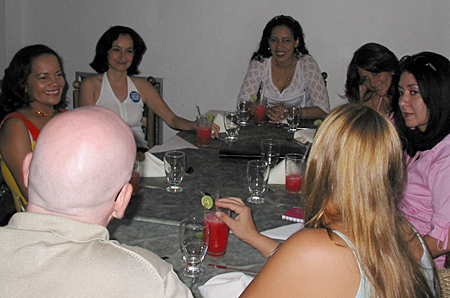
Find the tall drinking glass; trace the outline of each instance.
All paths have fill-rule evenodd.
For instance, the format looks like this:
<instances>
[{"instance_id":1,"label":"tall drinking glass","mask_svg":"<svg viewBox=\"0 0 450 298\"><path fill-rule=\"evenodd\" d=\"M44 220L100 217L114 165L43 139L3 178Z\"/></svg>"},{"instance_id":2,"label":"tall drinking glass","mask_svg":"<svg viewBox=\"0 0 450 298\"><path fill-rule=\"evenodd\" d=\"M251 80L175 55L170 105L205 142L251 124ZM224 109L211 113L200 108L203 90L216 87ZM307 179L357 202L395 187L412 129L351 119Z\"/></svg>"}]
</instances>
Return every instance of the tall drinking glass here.
<instances>
[{"instance_id":1,"label":"tall drinking glass","mask_svg":"<svg viewBox=\"0 0 450 298\"><path fill-rule=\"evenodd\" d=\"M285 171L286 177L285 184L286 192L292 195L296 195L300 194L305 168L305 163L303 154L294 153L290 153L285 155Z\"/></svg>"},{"instance_id":2,"label":"tall drinking glass","mask_svg":"<svg viewBox=\"0 0 450 298\"><path fill-rule=\"evenodd\" d=\"M186 161L184 152L178 151L170 151L165 153L164 158L164 166L167 180L170 186L166 188L166 192L177 193L183 191L183 188L179 185L182 181L184 177L186 168Z\"/></svg>"},{"instance_id":3,"label":"tall drinking glass","mask_svg":"<svg viewBox=\"0 0 450 298\"><path fill-rule=\"evenodd\" d=\"M202 115L198 117L197 117L196 121L197 129L197 143L199 147L209 147L210 145L211 139L212 121L209 120L206 115Z\"/></svg>"},{"instance_id":4,"label":"tall drinking glass","mask_svg":"<svg viewBox=\"0 0 450 298\"><path fill-rule=\"evenodd\" d=\"M251 100L248 98L242 98L238 100L237 109L239 120L239 125L242 126L247 126L249 123L250 116L251 112L252 104Z\"/></svg>"},{"instance_id":5,"label":"tall drinking glass","mask_svg":"<svg viewBox=\"0 0 450 298\"><path fill-rule=\"evenodd\" d=\"M239 122L238 115L236 111L227 111L225 112L224 113L224 125L226 132L227 136L225 139L226 142L234 142L238 140L239 126Z\"/></svg>"},{"instance_id":6,"label":"tall drinking glass","mask_svg":"<svg viewBox=\"0 0 450 298\"><path fill-rule=\"evenodd\" d=\"M272 168L277 164L280 154L281 143L280 140L272 139L263 139L261 142L261 159L267 162L268 163L270 168Z\"/></svg>"},{"instance_id":7,"label":"tall drinking glass","mask_svg":"<svg viewBox=\"0 0 450 298\"><path fill-rule=\"evenodd\" d=\"M300 123L301 119L301 110L299 107L295 106L291 106L286 108L286 119L288 123L289 127L288 131L293 132L295 132L297 129Z\"/></svg>"},{"instance_id":8,"label":"tall drinking glass","mask_svg":"<svg viewBox=\"0 0 450 298\"><path fill-rule=\"evenodd\" d=\"M260 204L264 203L264 199L263 195L266 190L267 183L270 169L266 161L260 160L252 160L247 163L247 170L248 188L251 194L247 201L254 204Z\"/></svg>"},{"instance_id":9,"label":"tall drinking glass","mask_svg":"<svg viewBox=\"0 0 450 298\"><path fill-rule=\"evenodd\" d=\"M209 240L209 227L208 222L204 221L202 217L190 217L182 220L179 227L179 241L183 259L186 264L183 274L188 277L198 277L203 273L203 269L201 268L201 264L207 252Z\"/></svg>"},{"instance_id":10,"label":"tall drinking glass","mask_svg":"<svg viewBox=\"0 0 450 298\"><path fill-rule=\"evenodd\" d=\"M263 126L266 120L267 106L267 100L265 97L261 97L256 99L253 103L253 108L252 106L253 111L253 115L255 123L258 126Z\"/></svg>"}]
</instances>

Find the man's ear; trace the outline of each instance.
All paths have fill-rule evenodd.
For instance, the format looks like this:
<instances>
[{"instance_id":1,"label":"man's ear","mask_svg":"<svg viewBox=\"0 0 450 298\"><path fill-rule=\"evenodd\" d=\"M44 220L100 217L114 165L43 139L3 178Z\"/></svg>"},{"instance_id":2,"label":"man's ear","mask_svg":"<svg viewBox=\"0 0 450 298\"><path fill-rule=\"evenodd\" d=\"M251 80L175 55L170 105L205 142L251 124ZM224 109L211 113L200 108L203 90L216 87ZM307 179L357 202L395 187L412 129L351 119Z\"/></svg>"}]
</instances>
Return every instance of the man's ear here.
<instances>
[{"instance_id":1,"label":"man's ear","mask_svg":"<svg viewBox=\"0 0 450 298\"><path fill-rule=\"evenodd\" d=\"M23 161L22 168L23 178L24 186L28 188L28 182L30 166L33 154L33 152L28 152Z\"/></svg>"},{"instance_id":2,"label":"man's ear","mask_svg":"<svg viewBox=\"0 0 450 298\"><path fill-rule=\"evenodd\" d=\"M119 219L121 219L123 216L130 200L132 195L133 190L133 186L129 183L128 183L123 186L115 200L114 205L112 216L113 217Z\"/></svg>"}]
</instances>

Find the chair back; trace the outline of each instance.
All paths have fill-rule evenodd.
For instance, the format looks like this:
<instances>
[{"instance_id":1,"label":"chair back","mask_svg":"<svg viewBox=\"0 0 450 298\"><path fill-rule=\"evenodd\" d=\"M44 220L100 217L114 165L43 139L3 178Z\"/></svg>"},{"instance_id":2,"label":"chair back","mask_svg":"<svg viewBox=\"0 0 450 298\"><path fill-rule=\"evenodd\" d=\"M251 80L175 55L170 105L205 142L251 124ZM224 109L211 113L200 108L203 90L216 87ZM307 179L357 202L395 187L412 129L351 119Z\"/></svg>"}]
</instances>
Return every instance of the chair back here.
<instances>
[{"instance_id":1,"label":"chair back","mask_svg":"<svg viewBox=\"0 0 450 298\"><path fill-rule=\"evenodd\" d=\"M163 139L162 134L162 119L157 115L144 103L144 108L142 120L142 127L144 131L145 137L149 148L152 148L153 146L162 144ZM97 73L85 72L76 72L75 76L75 80L73 83L74 90L73 93L73 107L76 108L79 106L80 89L81 83L83 79L90 76L97 75ZM146 77L138 76L139 78L143 78L150 82L158 92L162 98L163 96L163 78L155 78L151 76Z\"/></svg>"}]
</instances>

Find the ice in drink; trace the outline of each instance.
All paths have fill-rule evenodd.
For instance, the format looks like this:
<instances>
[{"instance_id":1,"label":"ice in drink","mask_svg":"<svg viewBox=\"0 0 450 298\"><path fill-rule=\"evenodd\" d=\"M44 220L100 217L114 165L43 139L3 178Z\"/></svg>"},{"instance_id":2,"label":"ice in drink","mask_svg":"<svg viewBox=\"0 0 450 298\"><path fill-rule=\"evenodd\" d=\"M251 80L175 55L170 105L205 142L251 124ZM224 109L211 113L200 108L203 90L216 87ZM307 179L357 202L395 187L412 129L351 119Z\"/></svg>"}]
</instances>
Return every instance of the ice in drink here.
<instances>
[{"instance_id":1,"label":"ice in drink","mask_svg":"<svg viewBox=\"0 0 450 298\"><path fill-rule=\"evenodd\" d=\"M226 252L228 240L229 231L229 227L222 221L216 216L214 212L206 212L204 220L208 222L209 228L209 244L207 254L216 257L223 256Z\"/></svg>"}]
</instances>

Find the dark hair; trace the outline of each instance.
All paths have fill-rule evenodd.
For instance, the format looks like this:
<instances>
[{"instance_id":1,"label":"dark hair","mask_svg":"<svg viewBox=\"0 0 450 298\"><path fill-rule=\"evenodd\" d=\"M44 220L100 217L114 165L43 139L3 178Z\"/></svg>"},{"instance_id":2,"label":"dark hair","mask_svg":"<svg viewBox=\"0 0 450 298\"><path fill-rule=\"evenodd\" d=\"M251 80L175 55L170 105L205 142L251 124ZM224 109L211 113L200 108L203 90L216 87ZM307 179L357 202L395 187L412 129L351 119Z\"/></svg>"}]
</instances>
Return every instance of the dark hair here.
<instances>
[{"instance_id":1,"label":"dark hair","mask_svg":"<svg viewBox=\"0 0 450 298\"><path fill-rule=\"evenodd\" d=\"M253 53L251 60L255 59L261 61L265 58L272 56L272 54L269 48L269 39L273 29L278 26L285 26L289 28L294 36L295 40L299 39L299 44L295 50L304 55L310 54L306 47L304 39L304 35L303 30L299 22L293 18L289 16L279 15L270 20L267 24L263 31L263 34L260 43L258 51Z\"/></svg>"},{"instance_id":2,"label":"dark hair","mask_svg":"<svg viewBox=\"0 0 450 298\"><path fill-rule=\"evenodd\" d=\"M430 52L422 52L415 55L403 57L400 62L400 73L408 72L412 74L417 82L421 96L428 110L428 123L424 133L418 129L410 128L406 126L404 118L398 106L398 102L394 109L395 117L395 122L401 135L404 148L411 157L418 151L430 150L450 133L450 61L442 55Z\"/></svg>"},{"instance_id":3,"label":"dark hair","mask_svg":"<svg viewBox=\"0 0 450 298\"><path fill-rule=\"evenodd\" d=\"M397 88L399 77L399 65L398 60L394 53L384 46L376 43L367 43L358 49L355 53L348 67L347 73L347 77L345 85L345 95L349 102L360 102L359 87L361 83L361 78L357 69L358 67L370 72L376 73L387 72L392 72L394 73L391 86L388 91L388 95L394 97L397 93Z\"/></svg>"},{"instance_id":4,"label":"dark hair","mask_svg":"<svg viewBox=\"0 0 450 298\"><path fill-rule=\"evenodd\" d=\"M38 44L36 45L31 45L23 48L16 53L9 65L5 70L1 88L0 101L0 119L2 119L8 114L17 110L28 106L34 99L30 98L26 90L28 78L32 71L32 62L38 57L46 54L55 56L57 59L63 74L65 85L61 96L61 100L58 104L54 106L55 110L60 111L66 107L66 94L68 89L68 85L66 79L61 58L57 53L45 45Z\"/></svg>"},{"instance_id":5,"label":"dark hair","mask_svg":"<svg viewBox=\"0 0 450 298\"><path fill-rule=\"evenodd\" d=\"M145 43L141 37L132 29L128 27L122 26L113 26L106 31L101 37L98 42L96 46L96 54L93 61L90 65L95 71L99 73L103 73L107 71L109 67L108 62L108 52L111 48L114 41L118 39L119 35L129 35L133 41L134 55L132 63L127 70L127 75L135 75L140 73L138 67L141 61L143 56L147 49Z\"/></svg>"}]
</instances>

